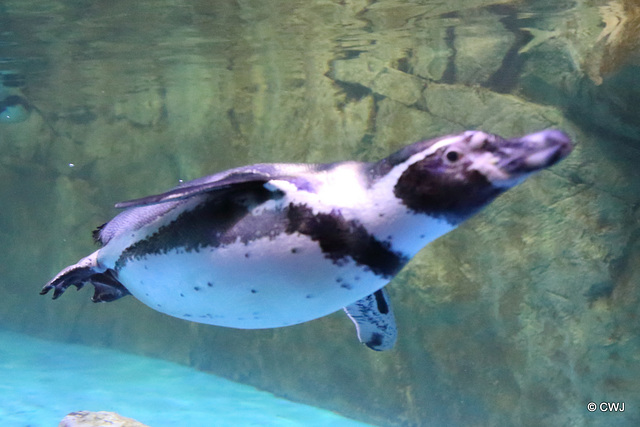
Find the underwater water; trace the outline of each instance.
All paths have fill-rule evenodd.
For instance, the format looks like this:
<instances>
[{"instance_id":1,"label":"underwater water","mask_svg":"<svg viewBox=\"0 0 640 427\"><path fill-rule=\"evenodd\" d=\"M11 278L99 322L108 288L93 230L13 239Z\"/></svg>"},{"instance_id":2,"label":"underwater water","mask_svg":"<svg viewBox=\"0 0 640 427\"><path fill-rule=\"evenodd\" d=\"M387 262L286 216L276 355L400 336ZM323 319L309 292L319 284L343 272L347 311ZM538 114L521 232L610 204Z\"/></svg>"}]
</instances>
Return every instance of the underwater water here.
<instances>
[{"instance_id":1,"label":"underwater water","mask_svg":"<svg viewBox=\"0 0 640 427\"><path fill-rule=\"evenodd\" d=\"M91 2L83 0L1 0L0 13L0 325L9 332L0 335L1 379L0 419L12 422L52 425L69 412L80 409L113 410L155 427L167 420L189 420L193 417L222 417L215 403L221 401L237 424L310 425L310 416L319 423L354 423L327 410L374 425L395 426L600 426L631 426L640 424L640 303L640 109L640 55L639 48L640 8L635 0L455 0L158 0ZM106 304L91 303L91 285L53 301L37 293L61 269L97 249L90 233L118 213L114 203L168 190L179 183L240 165L268 162L376 161L413 142L475 128L510 138L549 128L562 129L576 144L569 158L513 189L475 217L428 246L387 286L397 321L398 341L392 350L374 353L359 343L351 322L341 312L293 327L261 330L238 330L198 324L163 315L128 297ZM223 400L195 394L191 385L224 392ZM311 408L275 399L268 392L326 410L308 414ZM133 389L127 401L107 385ZM45 396L54 388L67 391L63 400ZM85 374L94 393L82 394Z\"/></svg>"},{"instance_id":2,"label":"underwater water","mask_svg":"<svg viewBox=\"0 0 640 427\"><path fill-rule=\"evenodd\" d=\"M0 417L4 426L17 427L30 426L34 427L57 426L59 421L69 413L81 410L118 412L150 426L281 426L368 426L366 424L341 417L331 412L277 398L268 393L172 363L113 351L106 349L46 341L0 330L0 339L4 344L0 352L0 374L2 381L0 388Z\"/></svg>"}]
</instances>

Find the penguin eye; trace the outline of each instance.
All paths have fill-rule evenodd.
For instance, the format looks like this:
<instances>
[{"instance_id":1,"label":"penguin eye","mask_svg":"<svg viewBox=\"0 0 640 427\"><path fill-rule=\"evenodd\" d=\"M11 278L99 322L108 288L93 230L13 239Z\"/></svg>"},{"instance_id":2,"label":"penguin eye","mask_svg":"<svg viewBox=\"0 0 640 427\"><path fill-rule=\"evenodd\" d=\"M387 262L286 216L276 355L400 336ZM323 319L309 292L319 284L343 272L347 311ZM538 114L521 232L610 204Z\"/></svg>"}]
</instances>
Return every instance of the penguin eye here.
<instances>
[{"instance_id":1,"label":"penguin eye","mask_svg":"<svg viewBox=\"0 0 640 427\"><path fill-rule=\"evenodd\" d=\"M455 151L450 151L446 153L446 157L448 161L453 163L459 160L461 156L459 152Z\"/></svg>"}]
</instances>

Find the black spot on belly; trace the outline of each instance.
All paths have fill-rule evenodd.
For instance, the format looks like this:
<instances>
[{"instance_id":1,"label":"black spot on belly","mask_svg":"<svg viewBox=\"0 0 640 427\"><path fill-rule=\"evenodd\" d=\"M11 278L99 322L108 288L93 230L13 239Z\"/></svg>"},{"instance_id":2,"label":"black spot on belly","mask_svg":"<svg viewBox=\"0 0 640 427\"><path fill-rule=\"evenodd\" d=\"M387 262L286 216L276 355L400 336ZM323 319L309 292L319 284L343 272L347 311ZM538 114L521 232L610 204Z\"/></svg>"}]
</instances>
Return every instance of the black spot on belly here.
<instances>
[{"instance_id":1,"label":"black spot on belly","mask_svg":"<svg viewBox=\"0 0 640 427\"><path fill-rule=\"evenodd\" d=\"M183 317L188 318L192 317L192 315L190 314L183 314Z\"/></svg>"},{"instance_id":2,"label":"black spot on belly","mask_svg":"<svg viewBox=\"0 0 640 427\"><path fill-rule=\"evenodd\" d=\"M256 294L258 291L254 289L251 289L251 293Z\"/></svg>"},{"instance_id":3,"label":"black spot on belly","mask_svg":"<svg viewBox=\"0 0 640 427\"><path fill-rule=\"evenodd\" d=\"M352 289L352 285L347 283L342 283L340 286L340 287L345 289L350 290Z\"/></svg>"},{"instance_id":4,"label":"black spot on belly","mask_svg":"<svg viewBox=\"0 0 640 427\"><path fill-rule=\"evenodd\" d=\"M200 291L201 288L196 286L197 287L192 288L196 291Z\"/></svg>"},{"instance_id":5,"label":"black spot on belly","mask_svg":"<svg viewBox=\"0 0 640 427\"><path fill-rule=\"evenodd\" d=\"M287 209L287 221L286 232L289 234L298 233L308 236L319 244L326 258L331 259L335 265L344 265L350 258L361 266L367 266L377 275L387 278L393 278L410 259L400 253L393 251L389 242L383 242L376 239L360 222L353 220L346 220L338 210L327 213L314 213L312 209L305 205L290 204Z\"/></svg>"},{"instance_id":6,"label":"black spot on belly","mask_svg":"<svg viewBox=\"0 0 640 427\"><path fill-rule=\"evenodd\" d=\"M208 282L207 285L209 287L213 287L213 284L210 282Z\"/></svg>"},{"instance_id":7,"label":"black spot on belly","mask_svg":"<svg viewBox=\"0 0 640 427\"><path fill-rule=\"evenodd\" d=\"M313 297L313 295L309 294L307 294L306 297L306 299L312 299Z\"/></svg>"},{"instance_id":8,"label":"black spot on belly","mask_svg":"<svg viewBox=\"0 0 640 427\"><path fill-rule=\"evenodd\" d=\"M184 294L182 293L180 293L180 297L184 297Z\"/></svg>"}]
</instances>

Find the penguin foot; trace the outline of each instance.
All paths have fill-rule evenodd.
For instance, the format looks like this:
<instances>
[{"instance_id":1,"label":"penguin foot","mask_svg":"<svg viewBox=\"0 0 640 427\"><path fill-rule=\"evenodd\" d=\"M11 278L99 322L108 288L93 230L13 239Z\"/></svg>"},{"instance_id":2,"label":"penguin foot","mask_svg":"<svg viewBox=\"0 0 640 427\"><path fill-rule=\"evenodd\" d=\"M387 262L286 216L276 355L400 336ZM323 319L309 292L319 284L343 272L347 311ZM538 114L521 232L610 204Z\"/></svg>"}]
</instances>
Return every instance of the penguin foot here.
<instances>
[{"instance_id":1,"label":"penguin foot","mask_svg":"<svg viewBox=\"0 0 640 427\"><path fill-rule=\"evenodd\" d=\"M74 285L79 291L95 272L90 268L84 267L80 267L76 264L65 269L61 272L53 279L44 286L40 292L40 295L44 295L53 289L53 298L54 300L58 298L66 291L68 287Z\"/></svg>"},{"instance_id":2,"label":"penguin foot","mask_svg":"<svg viewBox=\"0 0 640 427\"><path fill-rule=\"evenodd\" d=\"M53 289L53 299L56 299L64 293L68 287L75 286L79 291L87 282L93 285L95 289L94 294L91 298L93 302L110 302L130 294L128 290L116 279L112 270L108 270L103 273L96 273L93 269L74 265L64 270L51 281L42 288L40 295L44 295Z\"/></svg>"},{"instance_id":3,"label":"penguin foot","mask_svg":"<svg viewBox=\"0 0 640 427\"><path fill-rule=\"evenodd\" d=\"M40 295L44 295L53 289L53 299L56 299L64 293L69 286L75 286L79 290L88 282L94 286L95 290L92 300L94 302L109 302L130 294L128 290L117 279L117 274L114 270L99 268L97 260L97 251L82 259L76 264L69 266L64 269L42 288Z\"/></svg>"},{"instance_id":4,"label":"penguin foot","mask_svg":"<svg viewBox=\"0 0 640 427\"><path fill-rule=\"evenodd\" d=\"M104 273L98 273L91 276L89 282L94 286L95 290L92 299L93 302L110 302L130 294L129 290L115 278L115 274L113 270L108 270Z\"/></svg>"}]
</instances>

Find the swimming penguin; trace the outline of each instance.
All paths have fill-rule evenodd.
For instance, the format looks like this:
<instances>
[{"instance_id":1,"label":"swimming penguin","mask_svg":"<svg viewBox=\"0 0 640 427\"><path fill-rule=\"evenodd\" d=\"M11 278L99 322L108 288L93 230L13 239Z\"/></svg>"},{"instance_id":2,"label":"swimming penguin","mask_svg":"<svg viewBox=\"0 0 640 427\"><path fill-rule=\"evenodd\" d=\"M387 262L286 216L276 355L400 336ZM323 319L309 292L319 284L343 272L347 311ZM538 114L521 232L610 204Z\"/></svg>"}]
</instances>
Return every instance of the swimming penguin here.
<instances>
[{"instance_id":1,"label":"swimming penguin","mask_svg":"<svg viewBox=\"0 0 640 427\"><path fill-rule=\"evenodd\" d=\"M22 96L21 88L24 84L24 80L17 72L0 70L0 124L5 123L19 123L25 121L29 118L32 108L29 102Z\"/></svg>"},{"instance_id":2,"label":"swimming penguin","mask_svg":"<svg viewBox=\"0 0 640 427\"><path fill-rule=\"evenodd\" d=\"M94 286L93 302L109 302L130 294L151 308L175 317L195 322L244 329L285 327L315 319L343 308L356 325L359 340L375 351L393 348L396 338L396 326L389 299L383 287L428 243L457 227L507 190L524 181L529 176L560 161L573 150L569 136L557 130L547 130L510 140L475 130L414 143L375 163L349 161L329 164L262 164L240 167L184 183L168 192L115 204L124 211L94 231L94 237L103 247L57 274L41 291L41 295L52 291L55 300L72 284L79 289L87 282Z\"/></svg>"}]
</instances>

